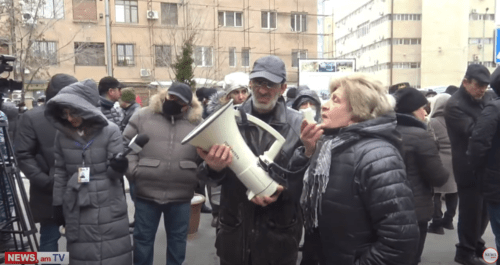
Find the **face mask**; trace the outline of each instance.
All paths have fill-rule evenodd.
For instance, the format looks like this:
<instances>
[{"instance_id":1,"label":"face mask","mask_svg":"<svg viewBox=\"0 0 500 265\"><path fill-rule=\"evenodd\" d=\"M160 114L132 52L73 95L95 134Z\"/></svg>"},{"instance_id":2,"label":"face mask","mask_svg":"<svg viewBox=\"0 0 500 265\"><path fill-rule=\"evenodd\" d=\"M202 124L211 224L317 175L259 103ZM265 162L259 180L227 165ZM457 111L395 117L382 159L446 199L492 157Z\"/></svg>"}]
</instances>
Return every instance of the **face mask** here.
<instances>
[{"instance_id":1,"label":"face mask","mask_svg":"<svg viewBox=\"0 0 500 265\"><path fill-rule=\"evenodd\" d=\"M181 114L183 106L176 101L170 100L165 100L165 101L163 104L163 113L167 115L176 115Z\"/></svg>"}]
</instances>

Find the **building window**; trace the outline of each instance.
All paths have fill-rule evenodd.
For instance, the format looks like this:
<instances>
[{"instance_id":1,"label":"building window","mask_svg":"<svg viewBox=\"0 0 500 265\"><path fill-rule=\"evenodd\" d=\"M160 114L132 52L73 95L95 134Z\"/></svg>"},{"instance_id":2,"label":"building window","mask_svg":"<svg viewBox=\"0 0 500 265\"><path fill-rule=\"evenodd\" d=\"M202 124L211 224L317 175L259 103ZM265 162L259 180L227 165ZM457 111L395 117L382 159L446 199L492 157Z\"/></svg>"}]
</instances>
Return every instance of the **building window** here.
<instances>
[{"instance_id":1,"label":"building window","mask_svg":"<svg viewBox=\"0 0 500 265\"><path fill-rule=\"evenodd\" d=\"M161 18L161 23L167 25L178 25L178 8L176 3L161 3L161 13L162 11Z\"/></svg>"},{"instance_id":2,"label":"building window","mask_svg":"<svg viewBox=\"0 0 500 265\"><path fill-rule=\"evenodd\" d=\"M249 67L250 65L250 49L248 48L242 48L242 66L245 67Z\"/></svg>"},{"instance_id":3,"label":"building window","mask_svg":"<svg viewBox=\"0 0 500 265\"><path fill-rule=\"evenodd\" d=\"M135 65L134 58L134 45L132 44L118 44L116 45L117 49L117 65L120 66L133 66Z\"/></svg>"},{"instance_id":4,"label":"building window","mask_svg":"<svg viewBox=\"0 0 500 265\"><path fill-rule=\"evenodd\" d=\"M405 39L399 38L395 38L397 39L393 39L393 44L396 45L420 45L421 43L421 39L419 38L414 38L410 39L404 38Z\"/></svg>"},{"instance_id":5,"label":"building window","mask_svg":"<svg viewBox=\"0 0 500 265\"><path fill-rule=\"evenodd\" d=\"M80 42L74 42L75 56L75 65L90 66L105 66L105 54L104 43Z\"/></svg>"},{"instance_id":6,"label":"building window","mask_svg":"<svg viewBox=\"0 0 500 265\"><path fill-rule=\"evenodd\" d=\"M31 14L35 19L39 18L54 19L60 19L64 18L64 0L42 0L44 1L38 0L29 0L25 1L22 7L22 12Z\"/></svg>"},{"instance_id":7,"label":"building window","mask_svg":"<svg viewBox=\"0 0 500 265\"><path fill-rule=\"evenodd\" d=\"M495 62L488 61L482 62L480 62L476 60L477 61L470 61L469 60L468 65L475 64L480 64L485 66L486 67L493 68L497 67L497 66Z\"/></svg>"},{"instance_id":8,"label":"building window","mask_svg":"<svg viewBox=\"0 0 500 265\"><path fill-rule=\"evenodd\" d=\"M236 48L234 47L230 47L229 50L229 66L234 67L236 66Z\"/></svg>"},{"instance_id":9,"label":"building window","mask_svg":"<svg viewBox=\"0 0 500 265\"><path fill-rule=\"evenodd\" d=\"M242 27L242 12L222 11L218 13L218 20L219 26L230 27Z\"/></svg>"},{"instance_id":10,"label":"building window","mask_svg":"<svg viewBox=\"0 0 500 265\"><path fill-rule=\"evenodd\" d=\"M208 67L212 66L212 47L207 47L209 46L204 47L200 46L197 46L195 49L195 64L198 66L203 66Z\"/></svg>"},{"instance_id":11,"label":"building window","mask_svg":"<svg viewBox=\"0 0 500 265\"><path fill-rule=\"evenodd\" d=\"M370 26L369 22L365 22L358 26L357 35L358 38L362 37L368 34L370 30Z\"/></svg>"},{"instance_id":12,"label":"building window","mask_svg":"<svg viewBox=\"0 0 500 265\"><path fill-rule=\"evenodd\" d=\"M39 64L48 65L56 65L57 63L57 44L56 42L46 41L35 41L32 45L32 49L33 57Z\"/></svg>"},{"instance_id":13,"label":"building window","mask_svg":"<svg viewBox=\"0 0 500 265\"><path fill-rule=\"evenodd\" d=\"M73 20L82 21L97 21L97 16L96 1L94 0L73 0Z\"/></svg>"},{"instance_id":14,"label":"building window","mask_svg":"<svg viewBox=\"0 0 500 265\"><path fill-rule=\"evenodd\" d=\"M495 14L483 14L471 13L469 17L469 20L495 20Z\"/></svg>"},{"instance_id":15,"label":"building window","mask_svg":"<svg viewBox=\"0 0 500 265\"><path fill-rule=\"evenodd\" d=\"M416 69L420 68L420 62L397 62L393 63L393 69Z\"/></svg>"},{"instance_id":16,"label":"building window","mask_svg":"<svg viewBox=\"0 0 500 265\"><path fill-rule=\"evenodd\" d=\"M307 15L305 14L291 14L291 30L297 32L306 32L307 30Z\"/></svg>"},{"instance_id":17,"label":"building window","mask_svg":"<svg viewBox=\"0 0 500 265\"><path fill-rule=\"evenodd\" d=\"M171 46L167 45L156 45L155 48L155 65L158 67L166 67L170 66L172 62L171 53L172 51Z\"/></svg>"},{"instance_id":18,"label":"building window","mask_svg":"<svg viewBox=\"0 0 500 265\"><path fill-rule=\"evenodd\" d=\"M397 21L420 21L421 19L421 14L393 14L393 19Z\"/></svg>"},{"instance_id":19,"label":"building window","mask_svg":"<svg viewBox=\"0 0 500 265\"><path fill-rule=\"evenodd\" d=\"M307 58L307 50L292 50L292 67L298 67L299 65L299 59L303 59Z\"/></svg>"},{"instance_id":20,"label":"building window","mask_svg":"<svg viewBox=\"0 0 500 265\"><path fill-rule=\"evenodd\" d=\"M115 16L116 22L131 23L137 23L138 21L138 2L135 0L116 0L115 5Z\"/></svg>"},{"instance_id":21,"label":"building window","mask_svg":"<svg viewBox=\"0 0 500 265\"><path fill-rule=\"evenodd\" d=\"M261 27L265 29L273 29L277 28L277 14L276 12L268 11L262 11L261 14Z\"/></svg>"},{"instance_id":22,"label":"building window","mask_svg":"<svg viewBox=\"0 0 500 265\"><path fill-rule=\"evenodd\" d=\"M493 38L469 38L469 44L493 44Z\"/></svg>"}]
</instances>

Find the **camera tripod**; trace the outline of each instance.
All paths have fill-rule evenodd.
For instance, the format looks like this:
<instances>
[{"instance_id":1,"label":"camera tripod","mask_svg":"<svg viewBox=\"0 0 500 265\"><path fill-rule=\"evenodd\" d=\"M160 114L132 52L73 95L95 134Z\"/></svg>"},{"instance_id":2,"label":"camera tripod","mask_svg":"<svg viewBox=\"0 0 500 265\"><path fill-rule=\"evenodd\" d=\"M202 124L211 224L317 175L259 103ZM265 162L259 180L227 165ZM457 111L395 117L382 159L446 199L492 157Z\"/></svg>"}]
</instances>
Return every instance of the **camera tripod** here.
<instances>
[{"instance_id":1,"label":"camera tripod","mask_svg":"<svg viewBox=\"0 0 500 265\"><path fill-rule=\"evenodd\" d=\"M28 199L24 185L20 175L17 161L14 155L14 150L8 132L8 123L5 115L2 111L0 114L0 236L12 238L14 245L6 249L5 246L0 246L3 250L14 251L24 251L39 252L39 245L36 236L37 231L30 208L28 204ZM22 238L27 237L27 244Z\"/></svg>"}]
</instances>

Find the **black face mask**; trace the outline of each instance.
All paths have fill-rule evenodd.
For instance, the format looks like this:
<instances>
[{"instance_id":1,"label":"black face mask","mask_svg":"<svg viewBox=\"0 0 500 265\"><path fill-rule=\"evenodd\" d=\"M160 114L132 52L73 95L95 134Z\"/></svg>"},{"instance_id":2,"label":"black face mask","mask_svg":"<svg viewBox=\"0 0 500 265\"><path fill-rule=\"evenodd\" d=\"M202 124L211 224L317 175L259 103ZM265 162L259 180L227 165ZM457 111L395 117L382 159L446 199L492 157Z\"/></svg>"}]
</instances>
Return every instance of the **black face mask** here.
<instances>
[{"instance_id":1,"label":"black face mask","mask_svg":"<svg viewBox=\"0 0 500 265\"><path fill-rule=\"evenodd\" d=\"M183 106L176 101L172 100L165 100L165 101L163 104L163 114L168 115L176 115L181 114Z\"/></svg>"}]
</instances>

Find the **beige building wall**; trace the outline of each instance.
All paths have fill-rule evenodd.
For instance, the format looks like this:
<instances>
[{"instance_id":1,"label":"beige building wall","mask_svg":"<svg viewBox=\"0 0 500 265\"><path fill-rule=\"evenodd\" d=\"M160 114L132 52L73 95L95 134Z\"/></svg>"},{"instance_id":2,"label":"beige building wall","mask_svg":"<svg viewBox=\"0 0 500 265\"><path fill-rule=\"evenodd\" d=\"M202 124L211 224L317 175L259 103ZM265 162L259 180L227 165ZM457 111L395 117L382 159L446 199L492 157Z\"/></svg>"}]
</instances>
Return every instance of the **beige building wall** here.
<instances>
[{"instance_id":1,"label":"beige building wall","mask_svg":"<svg viewBox=\"0 0 500 265\"><path fill-rule=\"evenodd\" d=\"M355 58L357 71L372 73L387 86L402 82L409 82L412 86L419 87L459 85L469 63L484 63L492 72L494 65L494 19L495 0L460 0L456 1L446 0L441 1L419 0L356 0L354 5L348 6L340 1L336 1L339 7L335 9L335 58ZM388 15L390 17L382 22L377 23L378 19ZM360 33L365 25L370 25L367 32ZM486 11L489 7L488 15L481 17Z\"/></svg>"},{"instance_id":2,"label":"beige building wall","mask_svg":"<svg viewBox=\"0 0 500 265\"><path fill-rule=\"evenodd\" d=\"M292 50L300 50L307 54L307 58L317 58L317 5L307 0L214 0L179 1L167 0L163 2L177 3L178 13L178 26L170 26L162 24L161 1L138 1L138 23L116 23L115 0L110 0L111 42L112 62L105 61L105 65L93 66L75 65L75 42L89 42L106 43L104 1L96 1L95 14L90 15L96 19L84 20L75 20L73 11L75 0L64 0L65 16L48 29L44 30L43 40L57 42L59 63L48 68L48 74L63 73L74 75L79 79L91 78L98 80L107 74L107 65L111 63L114 76L124 82L132 84L146 84L152 81L165 81L174 79L172 68L155 66L155 45L172 45L172 56L179 54L184 36L196 32L195 45L212 47L212 66L196 66L195 77L218 81L223 79L224 75L237 71L250 72L255 60L266 55L274 54L282 58L286 65L289 83L297 83L298 69L292 66ZM218 27L218 11L234 11L243 13L243 22L241 27ZM117 66L117 44L134 44L134 64L129 66ZM294 32L291 28L291 13L307 14L307 32ZM277 11L277 29L262 29L261 24L261 11ZM249 66L242 66L242 48L250 49ZM229 50L232 47L236 48L236 66L229 66ZM159 19L155 20L147 19L147 10L158 11ZM148 69L151 73L151 77L141 77L141 69Z\"/></svg>"},{"instance_id":3,"label":"beige building wall","mask_svg":"<svg viewBox=\"0 0 500 265\"><path fill-rule=\"evenodd\" d=\"M423 0L423 7L422 34L422 87L442 85L458 85L465 72L467 65L468 57L469 19L469 0L445 0L439 1ZM452 17L455 19L443 19L443 17Z\"/></svg>"}]
</instances>

